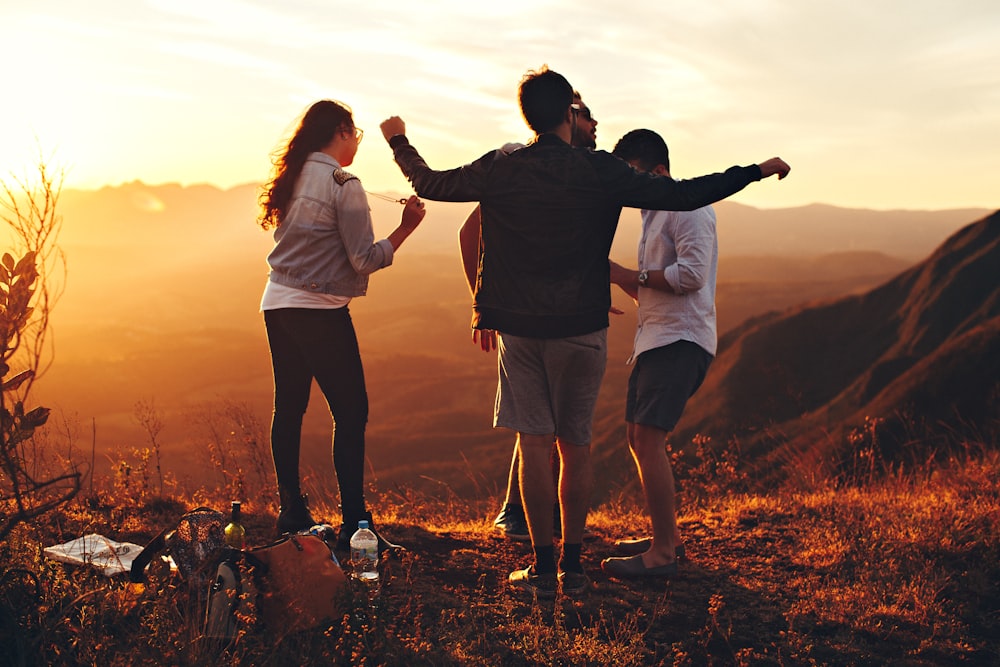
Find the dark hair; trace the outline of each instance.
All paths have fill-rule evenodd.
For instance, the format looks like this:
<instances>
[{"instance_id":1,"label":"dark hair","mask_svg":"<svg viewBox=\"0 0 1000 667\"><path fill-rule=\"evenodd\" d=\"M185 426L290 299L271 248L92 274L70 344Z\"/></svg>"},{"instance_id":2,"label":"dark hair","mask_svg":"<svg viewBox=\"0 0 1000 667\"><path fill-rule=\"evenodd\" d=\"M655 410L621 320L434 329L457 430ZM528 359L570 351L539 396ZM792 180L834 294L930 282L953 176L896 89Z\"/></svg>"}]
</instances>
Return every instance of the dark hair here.
<instances>
[{"instance_id":1,"label":"dark hair","mask_svg":"<svg viewBox=\"0 0 1000 667\"><path fill-rule=\"evenodd\" d=\"M536 134L552 131L562 123L566 112L573 101L573 88L563 76L544 65L539 71L529 71L521 80L518 93L520 108L525 121Z\"/></svg>"},{"instance_id":2,"label":"dark hair","mask_svg":"<svg viewBox=\"0 0 1000 667\"><path fill-rule=\"evenodd\" d=\"M348 106L335 101L323 100L313 104L305 113L288 144L274 159L273 177L264 187L259 200L263 211L257 222L265 229L276 227L281 224L292 196L295 183L309 154L320 150L329 144L338 130L354 127L352 112Z\"/></svg>"},{"instance_id":3,"label":"dark hair","mask_svg":"<svg viewBox=\"0 0 1000 667\"><path fill-rule=\"evenodd\" d=\"M660 135L648 129L638 129L626 133L617 143L611 153L616 156L628 162L636 162L638 167L643 171L650 171L662 163L669 173L670 168L669 159L669 151L666 143Z\"/></svg>"}]
</instances>

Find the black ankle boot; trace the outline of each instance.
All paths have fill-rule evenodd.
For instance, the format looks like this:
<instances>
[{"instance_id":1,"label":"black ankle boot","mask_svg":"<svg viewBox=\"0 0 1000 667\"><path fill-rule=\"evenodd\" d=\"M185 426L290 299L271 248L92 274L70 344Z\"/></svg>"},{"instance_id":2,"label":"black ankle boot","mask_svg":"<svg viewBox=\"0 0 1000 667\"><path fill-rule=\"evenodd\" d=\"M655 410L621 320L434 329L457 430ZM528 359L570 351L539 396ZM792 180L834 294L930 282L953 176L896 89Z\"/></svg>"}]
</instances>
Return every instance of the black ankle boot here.
<instances>
[{"instance_id":1,"label":"black ankle boot","mask_svg":"<svg viewBox=\"0 0 1000 667\"><path fill-rule=\"evenodd\" d=\"M293 494L278 490L281 503L277 520L277 534L293 533L310 528L317 523L308 510L308 497L304 494Z\"/></svg>"}]
</instances>

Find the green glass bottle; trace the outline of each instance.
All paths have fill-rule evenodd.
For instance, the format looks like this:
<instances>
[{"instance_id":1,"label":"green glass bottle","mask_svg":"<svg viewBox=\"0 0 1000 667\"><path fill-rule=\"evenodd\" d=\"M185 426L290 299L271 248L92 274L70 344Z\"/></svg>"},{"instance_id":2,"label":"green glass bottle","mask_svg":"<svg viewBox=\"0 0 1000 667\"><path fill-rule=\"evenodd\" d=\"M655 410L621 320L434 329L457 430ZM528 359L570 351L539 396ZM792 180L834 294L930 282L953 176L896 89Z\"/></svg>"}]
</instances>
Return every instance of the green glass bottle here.
<instances>
[{"instance_id":1,"label":"green glass bottle","mask_svg":"<svg viewBox=\"0 0 1000 667\"><path fill-rule=\"evenodd\" d=\"M227 546L232 549L241 550L245 548L245 538L246 532L244 527L241 522L241 501L232 501L231 518L230 522L224 529L224 539Z\"/></svg>"}]
</instances>

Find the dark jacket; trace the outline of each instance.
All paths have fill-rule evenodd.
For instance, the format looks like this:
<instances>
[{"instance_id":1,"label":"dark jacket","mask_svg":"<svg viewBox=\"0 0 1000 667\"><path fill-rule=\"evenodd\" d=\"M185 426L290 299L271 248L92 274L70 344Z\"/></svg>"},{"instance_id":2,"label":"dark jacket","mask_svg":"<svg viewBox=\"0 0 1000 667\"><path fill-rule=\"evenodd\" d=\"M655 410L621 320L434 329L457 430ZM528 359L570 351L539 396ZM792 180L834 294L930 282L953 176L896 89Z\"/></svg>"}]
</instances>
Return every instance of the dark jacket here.
<instances>
[{"instance_id":1,"label":"dark jacket","mask_svg":"<svg viewBox=\"0 0 1000 667\"><path fill-rule=\"evenodd\" d=\"M440 201L480 201L482 218L482 248L474 302L474 326L519 336L539 338L563 338L606 329L611 302L608 256L622 207L664 210L694 210L731 195L762 176L758 166L733 167L722 173L681 181L639 172L608 152L572 147L553 134L544 134L534 143L510 154L496 150L463 167L445 171L433 171L404 136L394 137L390 143L397 163L420 197Z\"/></svg>"}]
</instances>

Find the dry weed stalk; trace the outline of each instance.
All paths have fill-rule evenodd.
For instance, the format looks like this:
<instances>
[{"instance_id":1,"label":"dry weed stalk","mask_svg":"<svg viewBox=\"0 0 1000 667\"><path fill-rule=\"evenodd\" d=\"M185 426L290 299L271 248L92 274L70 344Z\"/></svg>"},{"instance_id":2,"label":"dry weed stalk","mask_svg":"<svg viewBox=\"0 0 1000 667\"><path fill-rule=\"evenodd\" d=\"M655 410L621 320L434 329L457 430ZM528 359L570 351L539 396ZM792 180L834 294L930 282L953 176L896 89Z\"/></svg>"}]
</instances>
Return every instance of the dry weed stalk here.
<instances>
[{"instance_id":1,"label":"dry weed stalk","mask_svg":"<svg viewBox=\"0 0 1000 667\"><path fill-rule=\"evenodd\" d=\"M47 422L50 410L44 407L27 408L26 404L34 383L45 371L54 357L48 337L50 315L63 289L57 273L61 270L65 279L65 260L56 242L62 221L56 210L63 178L51 174L43 159L38 163L37 184L32 185L26 180L16 180L18 189L0 180L0 217L6 225L10 242L17 258L5 252L0 260L0 437L0 540L18 524L40 516L71 500L79 492L81 474L75 470L51 474L36 468L32 449L27 448L37 430ZM9 377L15 366L23 369Z\"/></svg>"}]
</instances>

